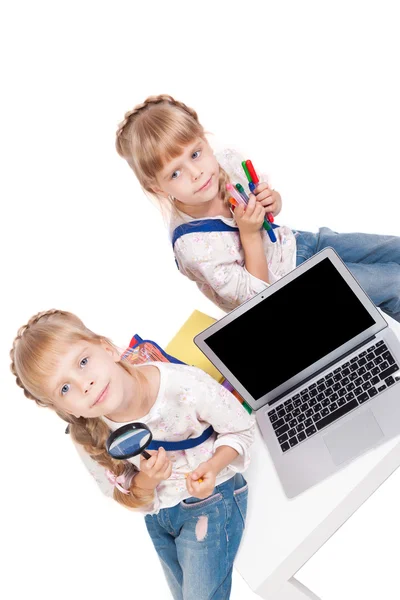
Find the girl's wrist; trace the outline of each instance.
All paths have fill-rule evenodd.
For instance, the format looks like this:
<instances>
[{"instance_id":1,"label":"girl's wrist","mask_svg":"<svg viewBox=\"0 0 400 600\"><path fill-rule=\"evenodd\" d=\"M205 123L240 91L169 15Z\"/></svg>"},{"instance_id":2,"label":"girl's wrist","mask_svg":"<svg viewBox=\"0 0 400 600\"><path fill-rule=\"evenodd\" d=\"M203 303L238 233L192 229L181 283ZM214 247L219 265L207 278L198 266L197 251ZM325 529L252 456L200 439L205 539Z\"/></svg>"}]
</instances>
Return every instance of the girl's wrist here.
<instances>
[{"instance_id":1,"label":"girl's wrist","mask_svg":"<svg viewBox=\"0 0 400 600\"><path fill-rule=\"evenodd\" d=\"M248 246L258 244L262 242L261 231L260 229L260 231L250 232L240 232L240 235L242 246Z\"/></svg>"},{"instance_id":2,"label":"girl's wrist","mask_svg":"<svg viewBox=\"0 0 400 600\"><path fill-rule=\"evenodd\" d=\"M139 472L136 476L134 480L134 483L137 488L146 492L154 492L158 484L158 482L153 479L150 478L142 472Z\"/></svg>"},{"instance_id":3,"label":"girl's wrist","mask_svg":"<svg viewBox=\"0 0 400 600\"><path fill-rule=\"evenodd\" d=\"M230 446L219 446L212 457L207 461L211 468L214 472L216 476L226 467L238 456L238 452Z\"/></svg>"}]
</instances>

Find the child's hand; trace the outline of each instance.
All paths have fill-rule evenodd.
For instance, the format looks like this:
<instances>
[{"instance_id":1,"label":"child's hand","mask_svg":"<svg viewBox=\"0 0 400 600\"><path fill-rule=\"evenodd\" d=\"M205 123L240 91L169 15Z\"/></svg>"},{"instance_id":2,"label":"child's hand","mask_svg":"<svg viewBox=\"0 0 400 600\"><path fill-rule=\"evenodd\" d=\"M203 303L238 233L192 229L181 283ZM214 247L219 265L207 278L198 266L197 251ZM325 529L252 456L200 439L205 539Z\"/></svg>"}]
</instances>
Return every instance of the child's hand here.
<instances>
[{"instance_id":1,"label":"child's hand","mask_svg":"<svg viewBox=\"0 0 400 600\"><path fill-rule=\"evenodd\" d=\"M269 188L267 183L259 183L255 190L256 200L266 209L266 213L272 213L274 216L280 212L282 206L282 202L280 194L274 190L272 190Z\"/></svg>"},{"instance_id":2,"label":"child's hand","mask_svg":"<svg viewBox=\"0 0 400 600\"><path fill-rule=\"evenodd\" d=\"M172 462L167 457L166 452L161 446L158 451L152 450L146 451L153 456L146 460L142 455L140 458L140 471L142 475L147 476L142 478L144 484L139 487L151 489L155 489L160 482L169 478L172 471Z\"/></svg>"},{"instance_id":3,"label":"child's hand","mask_svg":"<svg viewBox=\"0 0 400 600\"><path fill-rule=\"evenodd\" d=\"M217 474L210 463L207 461L200 464L193 472L188 474L186 481L188 492L194 497L201 499L206 498L211 495L215 487L216 476Z\"/></svg>"},{"instance_id":4,"label":"child's hand","mask_svg":"<svg viewBox=\"0 0 400 600\"><path fill-rule=\"evenodd\" d=\"M241 238L244 236L252 236L257 233L259 233L264 221L265 214L265 210L261 203L256 201L256 197L252 194L250 194L247 206L240 204L235 208L234 214L239 230Z\"/></svg>"}]
</instances>

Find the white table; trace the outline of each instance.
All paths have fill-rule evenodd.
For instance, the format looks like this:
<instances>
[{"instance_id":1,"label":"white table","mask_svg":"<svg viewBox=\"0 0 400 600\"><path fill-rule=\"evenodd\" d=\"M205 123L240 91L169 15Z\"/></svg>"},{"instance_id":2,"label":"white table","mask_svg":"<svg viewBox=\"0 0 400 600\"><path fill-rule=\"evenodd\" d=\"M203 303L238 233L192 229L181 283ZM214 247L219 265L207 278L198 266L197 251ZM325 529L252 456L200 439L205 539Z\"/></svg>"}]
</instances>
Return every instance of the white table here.
<instances>
[{"instance_id":1,"label":"white table","mask_svg":"<svg viewBox=\"0 0 400 600\"><path fill-rule=\"evenodd\" d=\"M294 578L295 574L400 465L400 443L398 437L368 452L331 477L292 500L286 499L265 445L258 430L252 452L252 462L246 474L249 485L249 501L246 528L235 564L236 569L256 594L267 600L320 600L315 594ZM400 324L384 315L386 319L400 338Z\"/></svg>"}]
</instances>

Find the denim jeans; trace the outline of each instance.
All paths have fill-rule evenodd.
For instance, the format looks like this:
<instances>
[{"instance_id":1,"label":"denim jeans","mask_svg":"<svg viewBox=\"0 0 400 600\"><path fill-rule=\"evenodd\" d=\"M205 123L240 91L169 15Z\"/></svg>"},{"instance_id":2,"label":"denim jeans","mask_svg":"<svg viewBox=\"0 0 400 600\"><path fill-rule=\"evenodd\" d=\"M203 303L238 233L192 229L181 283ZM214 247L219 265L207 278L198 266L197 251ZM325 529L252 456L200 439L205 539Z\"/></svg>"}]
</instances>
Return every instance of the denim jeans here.
<instances>
[{"instance_id":1,"label":"denim jeans","mask_svg":"<svg viewBox=\"0 0 400 600\"><path fill-rule=\"evenodd\" d=\"M362 287L374 303L390 316L400 322L400 237L394 236L357 233L337 233L326 227L321 227L317 233L298 231L297 240L297 266L324 248L330 246L336 251Z\"/></svg>"},{"instance_id":2,"label":"denim jeans","mask_svg":"<svg viewBox=\"0 0 400 600\"><path fill-rule=\"evenodd\" d=\"M248 489L246 481L240 473L215 488L208 498L201 500L192 497L171 508L161 509L158 514L144 516L147 528L159 557L174 600L228 600L230 596L233 564L242 536L246 517Z\"/></svg>"}]
</instances>

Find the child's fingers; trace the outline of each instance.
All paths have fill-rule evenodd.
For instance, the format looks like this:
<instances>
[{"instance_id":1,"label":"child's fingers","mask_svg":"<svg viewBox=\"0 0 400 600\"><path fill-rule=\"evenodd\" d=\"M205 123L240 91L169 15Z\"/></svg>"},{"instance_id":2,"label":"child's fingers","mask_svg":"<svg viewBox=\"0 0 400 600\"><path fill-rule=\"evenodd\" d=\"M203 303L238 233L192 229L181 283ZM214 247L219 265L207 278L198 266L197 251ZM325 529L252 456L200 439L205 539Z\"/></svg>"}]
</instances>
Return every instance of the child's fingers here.
<instances>
[{"instance_id":1,"label":"child's fingers","mask_svg":"<svg viewBox=\"0 0 400 600\"><path fill-rule=\"evenodd\" d=\"M154 467L155 472L159 472L164 470L167 462L168 461L167 457L166 452L161 446L158 451L158 453L156 461Z\"/></svg>"},{"instance_id":2,"label":"child's fingers","mask_svg":"<svg viewBox=\"0 0 400 600\"><path fill-rule=\"evenodd\" d=\"M171 461L168 461L168 463L165 470L163 474L163 478L166 479L167 479L171 476L172 470L172 466L173 466Z\"/></svg>"},{"instance_id":3,"label":"child's fingers","mask_svg":"<svg viewBox=\"0 0 400 600\"><path fill-rule=\"evenodd\" d=\"M253 220L257 220L259 218L260 214L265 212L265 208L263 207L261 203L256 202L256 204L253 210L252 214Z\"/></svg>"},{"instance_id":4,"label":"child's fingers","mask_svg":"<svg viewBox=\"0 0 400 600\"><path fill-rule=\"evenodd\" d=\"M202 477L198 477L200 478L193 480L192 478L192 483L195 489L199 489L201 485L204 481L204 478Z\"/></svg>"},{"instance_id":5,"label":"child's fingers","mask_svg":"<svg viewBox=\"0 0 400 600\"><path fill-rule=\"evenodd\" d=\"M190 477L187 477L186 480L186 484L188 492L192 495L193 495L193 488L192 481Z\"/></svg>"},{"instance_id":6,"label":"child's fingers","mask_svg":"<svg viewBox=\"0 0 400 600\"><path fill-rule=\"evenodd\" d=\"M265 216L265 208L260 204L259 203L254 213L254 217L257 222L261 226L264 220Z\"/></svg>"},{"instance_id":7,"label":"child's fingers","mask_svg":"<svg viewBox=\"0 0 400 600\"><path fill-rule=\"evenodd\" d=\"M191 484L192 490L191 492L193 496L197 496L199 493L200 484L196 483L198 482L193 482L193 479Z\"/></svg>"},{"instance_id":8,"label":"child's fingers","mask_svg":"<svg viewBox=\"0 0 400 600\"><path fill-rule=\"evenodd\" d=\"M269 198L258 202L265 208L270 210L275 206L275 202L273 198Z\"/></svg>"},{"instance_id":9,"label":"child's fingers","mask_svg":"<svg viewBox=\"0 0 400 600\"><path fill-rule=\"evenodd\" d=\"M262 193L257 193L256 197L258 202L264 201L268 199L271 199L273 195L271 190L268 187L267 189L261 192Z\"/></svg>"},{"instance_id":10,"label":"child's fingers","mask_svg":"<svg viewBox=\"0 0 400 600\"><path fill-rule=\"evenodd\" d=\"M249 218L251 217L256 207L257 203L255 195L251 193L249 196L249 200L246 209L246 217Z\"/></svg>"},{"instance_id":11,"label":"child's fingers","mask_svg":"<svg viewBox=\"0 0 400 600\"><path fill-rule=\"evenodd\" d=\"M151 452L151 458L147 459L145 459L142 455L141 460L141 469L146 472L150 471L154 466L156 462L157 458L157 452L155 451L149 451L150 454Z\"/></svg>"},{"instance_id":12,"label":"child's fingers","mask_svg":"<svg viewBox=\"0 0 400 600\"><path fill-rule=\"evenodd\" d=\"M246 206L242 204L238 204L235 209L234 214L235 214L235 218L239 218L239 219L243 217L245 210Z\"/></svg>"},{"instance_id":13,"label":"child's fingers","mask_svg":"<svg viewBox=\"0 0 400 600\"><path fill-rule=\"evenodd\" d=\"M191 492L190 492L193 496L197 497L200 492L200 485L197 481L191 480Z\"/></svg>"},{"instance_id":14,"label":"child's fingers","mask_svg":"<svg viewBox=\"0 0 400 600\"><path fill-rule=\"evenodd\" d=\"M255 192L257 196L257 198L259 194L264 192L264 191L269 189L268 184L265 182L260 182L255 189Z\"/></svg>"},{"instance_id":15,"label":"child's fingers","mask_svg":"<svg viewBox=\"0 0 400 600\"><path fill-rule=\"evenodd\" d=\"M202 498L206 498L210 496L211 495L214 488L207 484L203 483L203 480L193 481L193 494L195 497Z\"/></svg>"}]
</instances>

